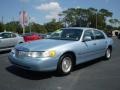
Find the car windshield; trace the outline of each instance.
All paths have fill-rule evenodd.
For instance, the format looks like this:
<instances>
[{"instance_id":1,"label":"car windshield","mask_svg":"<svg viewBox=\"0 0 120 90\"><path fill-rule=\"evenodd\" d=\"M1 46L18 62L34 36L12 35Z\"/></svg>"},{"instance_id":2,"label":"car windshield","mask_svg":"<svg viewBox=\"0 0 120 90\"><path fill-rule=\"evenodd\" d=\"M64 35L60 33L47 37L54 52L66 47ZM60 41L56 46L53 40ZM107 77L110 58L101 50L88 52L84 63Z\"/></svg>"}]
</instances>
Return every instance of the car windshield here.
<instances>
[{"instance_id":1,"label":"car windshield","mask_svg":"<svg viewBox=\"0 0 120 90\"><path fill-rule=\"evenodd\" d=\"M83 30L81 29L60 29L62 30L58 30L54 32L53 32L49 38L49 39L53 39L64 40L69 40L78 41L80 38Z\"/></svg>"}]
</instances>

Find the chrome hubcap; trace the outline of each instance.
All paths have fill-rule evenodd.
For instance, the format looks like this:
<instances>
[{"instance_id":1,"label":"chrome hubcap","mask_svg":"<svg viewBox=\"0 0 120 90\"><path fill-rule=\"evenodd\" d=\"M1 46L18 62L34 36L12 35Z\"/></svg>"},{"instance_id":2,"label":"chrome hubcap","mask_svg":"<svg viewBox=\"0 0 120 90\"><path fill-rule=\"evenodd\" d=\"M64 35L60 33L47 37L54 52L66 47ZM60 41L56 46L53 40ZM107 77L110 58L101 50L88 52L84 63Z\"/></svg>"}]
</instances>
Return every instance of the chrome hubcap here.
<instances>
[{"instance_id":1,"label":"chrome hubcap","mask_svg":"<svg viewBox=\"0 0 120 90\"><path fill-rule=\"evenodd\" d=\"M62 68L63 72L67 73L68 72L71 70L72 65L71 58L67 57L66 56L63 60L62 64Z\"/></svg>"},{"instance_id":2,"label":"chrome hubcap","mask_svg":"<svg viewBox=\"0 0 120 90\"><path fill-rule=\"evenodd\" d=\"M107 58L110 58L111 54L110 48L109 50L108 48L106 54Z\"/></svg>"}]
</instances>

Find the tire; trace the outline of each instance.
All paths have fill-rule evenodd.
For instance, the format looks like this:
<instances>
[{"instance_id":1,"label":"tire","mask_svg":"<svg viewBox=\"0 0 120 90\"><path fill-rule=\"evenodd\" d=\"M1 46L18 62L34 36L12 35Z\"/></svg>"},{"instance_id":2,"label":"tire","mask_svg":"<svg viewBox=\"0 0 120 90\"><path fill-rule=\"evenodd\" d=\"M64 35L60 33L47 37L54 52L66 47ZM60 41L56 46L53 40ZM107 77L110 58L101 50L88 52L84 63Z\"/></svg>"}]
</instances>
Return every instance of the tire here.
<instances>
[{"instance_id":1,"label":"tire","mask_svg":"<svg viewBox=\"0 0 120 90\"><path fill-rule=\"evenodd\" d=\"M111 57L111 52L112 52L110 48L106 48L108 49L106 50L104 58L105 60L109 60Z\"/></svg>"},{"instance_id":2,"label":"tire","mask_svg":"<svg viewBox=\"0 0 120 90\"><path fill-rule=\"evenodd\" d=\"M57 72L62 75L66 75L70 73L72 71L73 65L73 56L70 54L65 54L62 56L61 57L58 63Z\"/></svg>"}]
</instances>

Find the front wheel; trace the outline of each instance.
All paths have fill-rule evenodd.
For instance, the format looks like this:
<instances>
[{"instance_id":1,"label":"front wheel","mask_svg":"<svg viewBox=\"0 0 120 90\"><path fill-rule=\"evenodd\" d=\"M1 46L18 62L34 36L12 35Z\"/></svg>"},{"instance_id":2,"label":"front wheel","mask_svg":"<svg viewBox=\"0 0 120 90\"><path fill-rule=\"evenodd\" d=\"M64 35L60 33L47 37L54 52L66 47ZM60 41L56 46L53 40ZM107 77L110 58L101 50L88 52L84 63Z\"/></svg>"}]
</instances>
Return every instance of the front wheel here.
<instances>
[{"instance_id":1,"label":"front wheel","mask_svg":"<svg viewBox=\"0 0 120 90\"><path fill-rule=\"evenodd\" d=\"M59 62L58 63L58 67L57 71L61 74L69 74L71 72L73 65L73 58L71 54L66 54L61 57Z\"/></svg>"},{"instance_id":2,"label":"front wheel","mask_svg":"<svg viewBox=\"0 0 120 90\"><path fill-rule=\"evenodd\" d=\"M109 60L111 57L111 49L109 47L106 51L104 58L105 60Z\"/></svg>"}]
</instances>

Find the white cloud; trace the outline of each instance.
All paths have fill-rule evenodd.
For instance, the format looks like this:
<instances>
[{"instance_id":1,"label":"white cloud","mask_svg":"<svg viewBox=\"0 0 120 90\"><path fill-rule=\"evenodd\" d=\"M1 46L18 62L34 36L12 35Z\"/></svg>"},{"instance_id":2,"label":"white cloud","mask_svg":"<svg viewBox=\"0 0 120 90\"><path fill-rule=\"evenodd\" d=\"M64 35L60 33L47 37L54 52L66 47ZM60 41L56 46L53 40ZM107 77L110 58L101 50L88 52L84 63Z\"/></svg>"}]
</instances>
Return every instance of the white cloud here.
<instances>
[{"instance_id":1,"label":"white cloud","mask_svg":"<svg viewBox=\"0 0 120 90\"><path fill-rule=\"evenodd\" d=\"M36 7L36 9L44 11L60 11L61 9L60 5L58 4L60 3L55 2L51 2L49 3L41 4L41 5Z\"/></svg>"},{"instance_id":2,"label":"white cloud","mask_svg":"<svg viewBox=\"0 0 120 90\"><path fill-rule=\"evenodd\" d=\"M37 21L36 20L36 17L30 17L30 21L33 22Z\"/></svg>"},{"instance_id":3,"label":"white cloud","mask_svg":"<svg viewBox=\"0 0 120 90\"><path fill-rule=\"evenodd\" d=\"M48 15L45 16L46 19L53 19L53 18L57 19L58 18L58 14L62 11L62 9L58 2L52 2L48 3L45 3L40 5L36 7L36 9L42 11L47 12Z\"/></svg>"},{"instance_id":4,"label":"white cloud","mask_svg":"<svg viewBox=\"0 0 120 90\"><path fill-rule=\"evenodd\" d=\"M75 7L78 8L80 8L80 6Z\"/></svg>"},{"instance_id":5,"label":"white cloud","mask_svg":"<svg viewBox=\"0 0 120 90\"><path fill-rule=\"evenodd\" d=\"M45 19L49 20L54 19L58 19L58 13L54 12L51 13L45 16Z\"/></svg>"}]
</instances>

